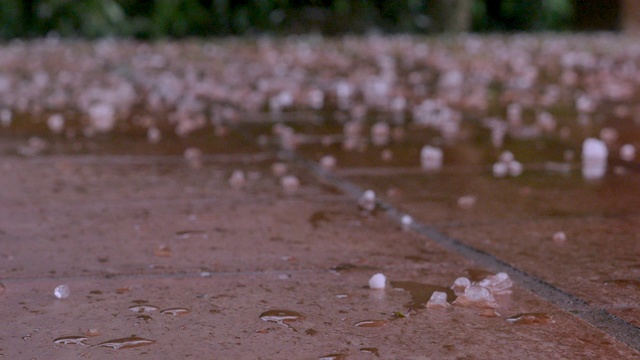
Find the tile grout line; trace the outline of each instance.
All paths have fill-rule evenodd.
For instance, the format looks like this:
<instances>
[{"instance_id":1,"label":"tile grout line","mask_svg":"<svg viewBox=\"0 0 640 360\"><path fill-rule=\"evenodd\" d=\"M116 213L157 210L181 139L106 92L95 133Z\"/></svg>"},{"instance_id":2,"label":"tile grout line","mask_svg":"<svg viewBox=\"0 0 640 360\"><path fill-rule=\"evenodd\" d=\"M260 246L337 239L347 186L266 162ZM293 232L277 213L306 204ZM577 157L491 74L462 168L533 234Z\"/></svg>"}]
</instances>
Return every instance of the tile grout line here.
<instances>
[{"instance_id":1,"label":"tile grout line","mask_svg":"<svg viewBox=\"0 0 640 360\"><path fill-rule=\"evenodd\" d=\"M518 268L491 254L461 242L444 234L435 227L419 223L414 221L410 229L430 239L439 245L472 261L479 265L497 272L506 272L522 287L567 312L601 330L635 350L640 352L640 328L633 325L601 308L591 306L586 301ZM323 169L316 163L290 151L283 151L278 154L279 158L296 162L308 170L321 180L325 181L338 188L354 199L358 199L364 190L350 181L341 178ZM377 199L376 206L384 211L390 218L399 223L401 218L405 214L383 200Z\"/></svg>"}]
</instances>

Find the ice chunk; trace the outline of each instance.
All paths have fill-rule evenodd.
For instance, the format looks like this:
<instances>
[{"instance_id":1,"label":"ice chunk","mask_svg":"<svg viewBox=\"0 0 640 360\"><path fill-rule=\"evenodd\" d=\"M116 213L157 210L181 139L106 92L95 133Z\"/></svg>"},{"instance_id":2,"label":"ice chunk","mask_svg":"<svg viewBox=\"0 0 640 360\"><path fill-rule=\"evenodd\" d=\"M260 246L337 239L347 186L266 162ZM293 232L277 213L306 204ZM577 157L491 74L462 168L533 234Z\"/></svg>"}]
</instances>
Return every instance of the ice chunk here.
<instances>
[{"instance_id":1,"label":"ice chunk","mask_svg":"<svg viewBox=\"0 0 640 360\"><path fill-rule=\"evenodd\" d=\"M54 114L50 116L49 116L47 120L47 126L49 127L50 131L56 134L61 134L64 129L65 121L64 117L60 114Z\"/></svg>"},{"instance_id":2,"label":"ice chunk","mask_svg":"<svg viewBox=\"0 0 640 360\"><path fill-rule=\"evenodd\" d=\"M454 283L451 288L454 292L456 295L460 295L464 294L465 290L469 287L471 286L471 282L468 278L464 277L458 277L454 282Z\"/></svg>"},{"instance_id":3,"label":"ice chunk","mask_svg":"<svg viewBox=\"0 0 640 360\"><path fill-rule=\"evenodd\" d=\"M54 290L54 295L59 299L65 299L69 297L70 295L70 287L67 285L58 285Z\"/></svg>"},{"instance_id":4,"label":"ice chunk","mask_svg":"<svg viewBox=\"0 0 640 360\"><path fill-rule=\"evenodd\" d=\"M375 209L376 205L376 196L374 191L372 190L366 190L360 197L358 200L358 205L363 209L367 211L372 211Z\"/></svg>"},{"instance_id":5,"label":"ice chunk","mask_svg":"<svg viewBox=\"0 0 640 360\"><path fill-rule=\"evenodd\" d=\"M320 162L320 165L323 169L328 171L334 169L337 163L337 162L336 158L332 156L328 155L321 157L319 164Z\"/></svg>"},{"instance_id":6,"label":"ice chunk","mask_svg":"<svg viewBox=\"0 0 640 360\"><path fill-rule=\"evenodd\" d=\"M503 162L498 162L493 165L492 169L494 177L498 177L500 178L505 177L508 173L509 169L508 168L508 164Z\"/></svg>"},{"instance_id":7,"label":"ice chunk","mask_svg":"<svg viewBox=\"0 0 640 360\"><path fill-rule=\"evenodd\" d=\"M582 173L584 178L589 180L601 178L606 172L608 151L604 141L592 138L588 138L583 142L582 153Z\"/></svg>"},{"instance_id":8,"label":"ice chunk","mask_svg":"<svg viewBox=\"0 0 640 360\"><path fill-rule=\"evenodd\" d=\"M509 151L503 151L499 156L499 162L505 163L509 163L515 160L515 157L513 153Z\"/></svg>"},{"instance_id":9,"label":"ice chunk","mask_svg":"<svg viewBox=\"0 0 640 360\"><path fill-rule=\"evenodd\" d=\"M566 235L564 232L560 231L553 234L552 239L555 243L560 244L564 243L567 239Z\"/></svg>"},{"instance_id":10,"label":"ice chunk","mask_svg":"<svg viewBox=\"0 0 640 360\"><path fill-rule=\"evenodd\" d=\"M300 183L297 177L293 175L286 175L288 176L283 176L280 181L281 185L283 189L286 194L292 194L296 192L299 188L300 187Z\"/></svg>"},{"instance_id":11,"label":"ice chunk","mask_svg":"<svg viewBox=\"0 0 640 360\"><path fill-rule=\"evenodd\" d=\"M234 170L232 174L229 179L229 183L232 188L238 189L243 187L246 182L245 173L241 170Z\"/></svg>"},{"instance_id":12,"label":"ice chunk","mask_svg":"<svg viewBox=\"0 0 640 360\"><path fill-rule=\"evenodd\" d=\"M372 289L384 289L386 284L386 276L381 273L377 273L370 278L369 283L369 287Z\"/></svg>"},{"instance_id":13,"label":"ice chunk","mask_svg":"<svg viewBox=\"0 0 640 360\"><path fill-rule=\"evenodd\" d=\"M385 122L377 122L372 126L371 131L371 139L373 144L379 146L387 144L389 141L390 133L390 129L389 125Z\"/></svg>"},{"instance_id":14,"label":"ice chunk","mask_svg":"<svg viewBox=\"0 0 640 360\"><path fill-rule=\"evenodd\" d=\"M508 171L510 176L515 177L519 176L521 175L523 171L523 167L521 163L517 161L513 161L508 164Z\"/></svg>"},{"instance_id":15,"label":"ice chunk","mask_svg":"<svg viewBox=\"0 0 640 360\"><path fill-rule=\"evenodd\" d=\"M477 197L473 195L466 195L461 197L459 197L457 202L458 206L463 209L468 209L472 208L475 204L477 200Z\"/></svg>"},{"instance_id":16,"label":"ice chunk","mask_svg":"<svg viewBox=\"0 0 640 360\"><path fill-rule=\"evenodd\" d=\"M413 220L411 216L406 214L401 217L401 223L403 230L407 231L408 230L409 230L413 223Z\"/></svg>"},{"instance_id":17,"label":"ice chunk","mask_svg":"<svg viewBox=\"0 0 640 360\"><path fill-rule=\"evenodd\" d=\"M465 290L464 294L458 297L452 304L465 307L490 308L497 308L498 306L494 297L490 290L485 287L478 285L471 285Z\"/></svg>"},{"instance_id":18,"label":"ice chunk","mask_svg":"<svg viewBox=\"0 0 640 360\"><path fill-rule=\"evenodd\" d=\"M431 296L429 301L427 303L427 308L445 308L450 306L450 305L447 301L447 294L444 292L434 291Z\"/></svg>"},{"instance_id":19,"label":"ice chunk","mask_svg":"<svg viewBox=\"0 0 640 360\"><path fill-rule=\"evenodd\" d=\"M91 124L96 131L101 132L107 132L111 130L115 125L116 117L115 110L113 106L105 103L100 103L91 106L88 111Z\"/></svg>"},{"instance_id":20,"label":"ice chunk","mask_svg":"<svg viewBox=\"0 0 640 360\"><path fill-rule=\"evenodd\" d=\"M421 149L420 157L422 168L426 170L437 170L442 167L443 159L443 151L439 148L434 147L427 145Z\"/></svg>"},{"instance_id":21,"label":"ice chunk","mask_svg":"<svg viewBox=\"0 0 640 360\"><path fill-rule=\"evenodd\" d=\"M633 161L635 157L636 153L636 150L633 144L624 144L620 149L620 158L626 161Z\"/></svg>"},{"instance_id":22,"label":"ice chunk","mask_svg":"<svg viewBox=\"0 0 640 360\"><path fill-rule=\"evenodd\" d=\"M484 287L490 290L494 294L501 294L510 293L510 288L512 287L513 283L508 274L504 272L501 272L494 275L486 277L486 278L480 281L477 285Z\"/></svg>"}]
</instances>

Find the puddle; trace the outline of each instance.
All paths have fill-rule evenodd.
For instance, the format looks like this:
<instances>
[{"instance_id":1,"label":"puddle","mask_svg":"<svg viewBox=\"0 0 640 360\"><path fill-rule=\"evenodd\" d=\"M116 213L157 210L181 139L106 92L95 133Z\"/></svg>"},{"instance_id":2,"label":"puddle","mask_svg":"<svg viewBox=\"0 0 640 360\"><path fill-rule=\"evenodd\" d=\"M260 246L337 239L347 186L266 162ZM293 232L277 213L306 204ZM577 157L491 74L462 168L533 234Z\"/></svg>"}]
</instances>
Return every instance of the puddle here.
<instances>
[{"instance_id":1,"label":"puddle","mask_svg":"<svg viewBox=\"0 0 640 360\"><path fill-rule=\"evenodd\" d=\"M425 307L431 298L433 292L437 291L446 293L448 302L451 303L457 298L453 290L447 287L420 283L411 281L391 281L390 283L392 287L402 289L410 293L412 298L410 303L405 304L405 307L414 309Z\"/></svg>"},{"instance_id":2,"label":"puddle","mask_svg":"<svg viewBox=\"0 0 640 360\"><path fill-rule=\"evenodd\" d=\"M135 305L129 307L129 310L134 312L139 313L149 312L158 311L159 309L158 307L151 305Z\"/></svg>"},{"instance_id":3,"label":"puddle","mask_svg":"<svg viewBox=\"0 0 640 360\"><path fill-rule=\"evenodd\" d=\"M84 343L84 341L88 340L88 337L82 336L63 336L65 337L61 337L54 339L54 343L59 344L69 345L70 344L76 345L89 346L88 344Z\"/></svg>"},{"instance_id":4,"label":"puddle","mask_svg":"<svg viewBox=\"0 0 640 360\"><path fill-rule=\"evenodd\" d=\"M328 354L330 355L325 355L318 358L318 360L342 360L347 359L348 354Z\"/></svg>"},{"instance_id":5,"label":"puddle","mask_svg":"<svg viewBox=\"0 0 640 360\"><path fill-rule=\"evenodd\" d=\"M389 320L363 320L365 321L360 321L354 324L355 327L370 328L377 327L381 327L387 324Z\"/></svg>"},{"instance_id":6,"label":"puddle","mask_svg":"<svg viewBox=\"0 0 640 360\"><path fill-rule=\"evenodd\" d=\"M367 348L360 348L360 351L364 353L367 353L375 355L376 357L380 357L379 349L374 347L371 347Z\"/></svg>"},{"instance_id":7,"label":"puddle","mask_svg":"<svg viewBox=\"0 0 640 360\"><path fill-rule=\"evenodd\" d=\"M118 350L119 349L123 349L140 347L150 345L156 342L155 340L151 340L142 338L135 335L129 336L131 337L115 339L100 343L91 347L106 347Z\"/></svg>"},{"instance_id":8,"label":"puddle","mask_svg":"<svg viewBox=\"0 0 640 360\"><path fill-rule=\"evenodd\" d=\"M264 321L277 323L278 324L283 325L297 332L298 331L289 324L291 323L300 321L304 319L303 315L297 312L288 310L269 310L260 314L259 318Z\"/></svg>"},{"instance_id":9,"label":"puddle","mask_svg":"<svg viewBox=\"0 0 640 360\"><path fill-rule=\"evenodd\" d=\"M194 237L198 237L206 239L208 238L208 234L204 231L200 230L182 230L184 231L179 231L175 233L175 237L179 239L188 239Z\"/></svg>"},{"instance_id":10,"label":"puddle","mask_svg":"<svg viewBox=\"0 0 640 360\"><path fill-rule=\"evenodd\" d=\"M171 308L165 309L160 312L162 315L179 316L185 315L190 313L190 310L186 308L181 308L177 307L179 308Z\"/></svg>"},{"instance_id":11,"label":"puddle","mask_svg":"<svg viewBox=\"0 0 640 360\"><path fill-rule=\"evenodd\" d=\"M506 318L505 320L513 324L550 324L555 322L550 314L546 313L522 313Z\"/></svg>"}]
</instances>

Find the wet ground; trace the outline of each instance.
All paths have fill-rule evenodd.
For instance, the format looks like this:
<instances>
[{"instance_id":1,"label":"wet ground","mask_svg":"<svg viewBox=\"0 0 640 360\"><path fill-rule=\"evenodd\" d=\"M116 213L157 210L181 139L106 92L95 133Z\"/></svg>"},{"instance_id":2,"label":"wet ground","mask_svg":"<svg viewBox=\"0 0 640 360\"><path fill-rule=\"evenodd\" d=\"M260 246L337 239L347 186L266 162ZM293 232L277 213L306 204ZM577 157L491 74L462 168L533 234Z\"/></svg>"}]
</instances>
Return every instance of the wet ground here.
<instances>
[{"instance_id":1,"label":"wet ground","mask_svg":"<svg viewBox=\"0 0 640 360\"><path fill-rule=\"evenodd\" d=\"M0 270L1 294L0 356L43 359L94 358L388 359L637 358L640 347L640 238L640 181L638 160L619 152L623 145L640 146L636 99L640 71L633 39L604 35L597 37L508 37L444 39L382 38L331 40L308 38L243 43L237 40L211 44L61 43L57 40L6 44L0 75L0 121ZM465 303L451 288L457 278L466 277L474 284L503 271L514 281L510 291L489 290L494 302ZM596 176L585 173L581 145L587 137L603 139L609 151L605 172ZM522 169L503 177L493 169L509 150ZM442 151L443 163L420 157L426 144ZM63 57L54 61L42 54L78 54L76 74ZM371 289L369 279L378 272L386 275L385 289ZM435 291L447 293L445 306L427 306ZM163 74L164 81L152 85L140 68ZM371 208L360 197L365 190L373 190L377 197ZM87 84L88 100L72 84ZM231 73L214 81L226 62ZM23 62L15 60L28 53L35 57ZM62 126L50 116L64 114ZM262 85L250 82L257 73Z\"/></svg>"}]
</instances>

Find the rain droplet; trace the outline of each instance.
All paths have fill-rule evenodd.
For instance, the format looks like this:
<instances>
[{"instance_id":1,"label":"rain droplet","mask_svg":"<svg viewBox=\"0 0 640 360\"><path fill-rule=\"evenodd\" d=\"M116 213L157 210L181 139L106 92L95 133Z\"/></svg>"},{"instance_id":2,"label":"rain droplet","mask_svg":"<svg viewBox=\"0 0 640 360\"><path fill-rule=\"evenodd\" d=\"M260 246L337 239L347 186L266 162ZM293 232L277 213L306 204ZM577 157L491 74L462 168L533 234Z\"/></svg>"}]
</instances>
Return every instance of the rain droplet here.
<instances>
[{"instance_id":1,"label":"rain droplet","mask_svg":"<svg viewBox=\"0 0 640 360\"><path fill-rule=\"evenodd\" d=\"M130 310L134 312L139 313L149 312L158 311L159 309L158 307L151 305L133 305L135 306L130 306L129 309Z\"/></svg>"},{"instance_id":2,"label":"rain droplet","mask_svg":"<svg viewBox=\"0 0 640 360\"><path fill-rule=\"evenodd\" d=\"M164 315L178 316L185 315L190 313L190 310L186 308L169 308L161 311L161 314Z\"/></svg>"},{"instance_id":3,"label":"rain droplet","mask_svg":"<svg viewBox=\"0 0 640 360\"><path fill-rule=\"evenodd\" d=\"M299 321L305 318L304 316L298 312L286 310L269 310L260 314L259 318L264 321L270 322L274 322L288 327L293 330L296 331L289 323Z\"/></svg>"},{"instance_id":4,"label":"rain droplet","mask_svg":"<svg viewBox=\"0 0 640 360\"><path fill-rule=\"evenodd\" d=\"M88 338L84 336L63 336L65 337L61 337L54 339L54 343L59 344L63 344L67 345L70 344L75 345L90 346L87 344L83 342L89 339Z\"/></svg>"},{"instance_id":5,"label":"rain droplet","mask_svg":"<svg viewBox=\"0 0 640 360\"><path fill-rule=\"evenodd\" d=\"M358 322L353 325L356 327L363 327L367 328L376 327L381 327L387 324L389 320L364 320Z\"/></svg>"},{"instance_id":6,"label":"rain droplet","mask_svg":"<svg viewBox=\"0 0 640 360\"><path fill-rule=\"evenodd\" d=\"M113 349L118 349L133 348L150 345L156 342L155 340L150 340L139 337L135 335L126 338L122 338L111 340L92 346L93 347L109 347Z\"/></svg>"},{"instance_id":7,"label":"rain droplet","mask_svg":"<svg viewBox=\"0 0 640 360\"><path fill-rule=\"evenodd\" d=\"M551 315L546 313L522 313L504 319L508 322L515 324L546 324L555 323Z\"/></svg>"},{"instance_id":8,"label":"rain droplet","mask_svg":"<svg viewBox=\"0 0 640 360\"><path fill-rule=\"evenodd\" d=\"M58 285L54 290L54 295L59 299L65 299L69 297L70 295L70 291L71 291L68 285Z\"/></svg>"}]
</instances>

